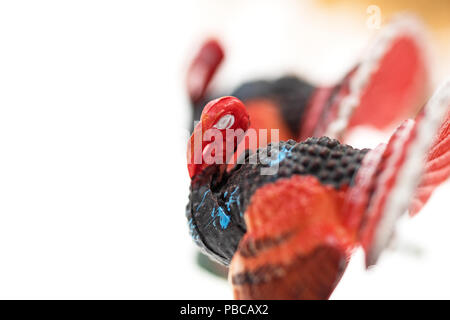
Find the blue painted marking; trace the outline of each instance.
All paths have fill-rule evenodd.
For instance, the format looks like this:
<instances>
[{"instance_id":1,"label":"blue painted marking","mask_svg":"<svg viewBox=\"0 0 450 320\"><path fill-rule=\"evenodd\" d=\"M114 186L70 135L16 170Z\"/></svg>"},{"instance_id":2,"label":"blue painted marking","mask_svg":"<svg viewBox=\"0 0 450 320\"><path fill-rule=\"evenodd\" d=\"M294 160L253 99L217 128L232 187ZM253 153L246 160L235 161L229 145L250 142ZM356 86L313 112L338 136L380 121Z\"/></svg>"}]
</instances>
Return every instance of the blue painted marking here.
<instances>
[{"instance_id":1,"label":"blue painted marking","mask_svg":"<svg viewBox=\"0 0 450 320\"><path fill-rule=\"evenodd\" d=\"M230 216L226 215L224 211L220 206L218 209L218 214L220 218L220 224L222 228L222 229L226 229L228 227L230 220Z\"/></svg>"},{"instance_id":2,"label":"blue painted marking","mask_svg":"<svg viewBox=\"0 0 450 320\"><path fill-rule=\"evenodd\" d=\"M199 205L197 206L196 211L200 210L199 209L203 204L205 200L206 195L211 191L209 190L207 190L204 194L201 201Z\"/></svg>"},{"instance_id":3,"label":"blue painted marking","mask_svg":"<svg viewBox=\"0 0 450 320\"><path fill-rule=\"evenodd\" d=\"M285 159L288 154L290 154L294 146L288 149L286 146L283 146L278 152L277 158L273 160L271 160L268 164L269 166L273 166L278 164Z\"/></svg>"},{"instance_id":4,"label":"blue painted marking","mask_svg":"<svg viewBox=\"0 0 450 320\"><path fill-rule=\"evenodd\" d=\"M222 229L226 229L227 228L229 223L230 223L230 216L227 216L223 210L223 209L219 207L218 209L219 213L220 221L220 227L221 225Z\"/></svg>"},{"instance_id":5,"label":"blue painted marking","mask_svg":"<svg viewBox=\"0 0 450 320\"><path fill-rule=\"evenodd\" d=\"M212 220L211 220L213 224L214 227L217 228L215 220L215 214L216 208L213 208L212 212L211 213Z\"/></svg>"},{"instance_id":6,"label":"blue painted marking","mask_svg":"<svg viewBox=\"0 0 450 320\"><path fill-rule=\"evenodd\" d=\"M229 198L225 203L226 207L228 212L231 212L231 205L234 203L236 203L238 207L239 211L242 217L242 213L240 209L240 196L238 193L237 197L235 194L239 191L239 187L236 187L232 193L231 193ZM227 192L226 193L227 195Z\"/></svg>"},{"instance_id":7,"label":"blue painted marking","mask_svg":"<svg viewBox=\"0 0 450 320\"><path fill-rule=\"evenodd\" d=\"M199 236L195 227L194 222L193 224L193 219L191 218L188 223L190 231L190 234L193 239L194 240L198 240Z\"/></svg>"},{"instance_id":8,"label":"blue painted marking","mask_svg":"<svg viewBox=\"0 0 450 320\"><path fill-rule=\"evenodd\" d=\"M230 221L230 215L227 215L222 207L214 207L211 212L211 219L207 226L211 224L217 228L216 222L216 218L219 217L220 227L225 230L229 225ZM225 199L228 195L229 197L225 203L227 212L230 213L231 211L231 205L236 202L241 216L243 215L240 209L240 198L238 192L240 187L236 187L231 193L225 192L224 195ZM211 190L207 190L203 195L201 201L197 207L196 212L204 205L205 199L207 195ZM190 220L190 225L192 223Z\"/></svg>"},{"instance_id":9,"label":"blue painted marking","mask_svg":"<svg viewBox=\"0 0 450 320\"><path fill-rule=\"evenodd\" d=\"M211 212L211 220L208 224L208 225L212 223L214 227L216 227L217 229L216 221L215 221L218 216L219 218L220 225L222 229L226 229L228 227L230 220L230 215L229 217L221 207L216 207L218 208L213 208L213 210Z\"/></svg>"}]
</instances>

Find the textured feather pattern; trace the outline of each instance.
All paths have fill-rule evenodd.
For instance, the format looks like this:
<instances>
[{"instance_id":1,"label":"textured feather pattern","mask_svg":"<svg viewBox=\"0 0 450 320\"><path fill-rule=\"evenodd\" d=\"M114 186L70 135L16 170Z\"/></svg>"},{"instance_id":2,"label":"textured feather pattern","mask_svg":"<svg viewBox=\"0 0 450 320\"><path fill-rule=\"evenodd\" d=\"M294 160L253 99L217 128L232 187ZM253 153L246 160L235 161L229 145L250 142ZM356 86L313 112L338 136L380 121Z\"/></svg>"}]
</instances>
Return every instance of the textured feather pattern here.
<instances>
[{"instance_id":1,"label":"textured feather pattern","mask_svg":"<svg viewBox=\"0 0 450 320\"><path fill-rule=\"evenodd\" d=\"M340 209L342 193L330 186L325 186L312 176L295 176L289 179L282 179L261 188L254 195L246 213L247 233L241 241L237 251L232 260L230 271L230 281L233 286L235 298L240 299L325 299L329 297L344 272L349 254L347 250L351 242L341 220Z\"/></svg>"},{"instance_id":2,"label":"textured feather pattern","mask_svg":"<svg viewBox=\"0 0 450 320\"><path fill-rule=\"evenodd\" d=\"M363 163L360 173L368 170L367 166L377 166L377 174L373 175L372 180L373 187L364 189L367 184L363 179L357 177L354 192L366 192L363 198L368 195L367 207L362 217L360 228L360 240L366 252L366 262L368 266L375 264L382 251L388 244L394 231L397 219L409 209L412 214L417 213L427 201L435 188L448 179L450 172L449 130L450 98L450 79L436 92L415 120L407 120L397 129L389 141L378 164ZM351 206L356 206L356 200L346 197Z\"/></svg>"},{"instance_id":3,"label":"textured feather pattern","mask_svg":"<svg viewBox=\"0 0 450 320\"><path fill-rule=\"evenodd\" d=\"M449 111L437 135L434 143L428 155L427 162L425 166L425 171L420 184L419 185L412 203L410 210L411 215L418 213L428 200L435 188L447 180L450 176L450 111Z\"/></svg>"}]
</instances>

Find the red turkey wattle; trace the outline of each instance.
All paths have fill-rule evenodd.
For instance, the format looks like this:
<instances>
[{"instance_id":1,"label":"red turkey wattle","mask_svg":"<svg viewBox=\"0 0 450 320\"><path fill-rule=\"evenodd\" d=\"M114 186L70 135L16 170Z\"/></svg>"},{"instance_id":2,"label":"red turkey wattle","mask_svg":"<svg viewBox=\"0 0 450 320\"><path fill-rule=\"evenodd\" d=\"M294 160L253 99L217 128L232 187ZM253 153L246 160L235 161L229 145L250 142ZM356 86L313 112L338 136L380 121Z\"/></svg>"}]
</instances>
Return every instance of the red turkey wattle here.
<instances>
[{"instance_id":1,"label":"red turkey wattle","mask_svg":"<svg viewBox=\"0 0 450 320\"><path fill-rule=\"evenodd\" d=\"M236 299L327 299L338 284L355 248L362 246L366 253L367 266L375 264L392 235L398 218L410 208L415 213L422 208L435 188L448 179L450 172L450 79L438 90L416 116L418 108L428 91L428 74L425 56L414 26L409 19L392 22L377 38L371 52L337 85L331 88L318 88L290 75L271 81L264 80L245 83L233 92L233 96L213 100L203 109L208 94L193 102L194 118L200 119L188 145L188 165L191 181L189 200L186 211L190 233L194 241L209 257L230 268L229 279ZM406 120L394 132L389 141L372 150L354 148L333 138L343 139L351 128L358 125L369 125L386 130L408 115L416 120ZM226 148L223 161L193 164L191 159L223 151L223 146L215 147L203 133L212 129L220 132ZM281 141L260 141L238 151L252 136L248 134L249 129L279 129ZM246 136L228 138L227 130L248 131ZM195 149L193 142L200 131L201 140ZM232 162L239 156L243 162Z\"/></svg>"},{"instance_id":2,"label":"red turkey wattle","mask_svg":"<svg viewBox=\"0 0 450 320\"><path fill-rule=\"evenodd\" d=\"M246 109L243 104L237 99L233 97L223 97L212 101L205 106L204 111L199 123L195 128L191 138L188 144L188 152L187 156L189 173L191 178L208 166L214 159L216 164L218 161L214 157L219 157L220 163L225 165L229 162L229 158L233 156L235 150L227 150L226 132L227 128L233 130L240 129L244 132L249 128L249 118L246 112L241 111ZM235 135L235 143L238 143L244 138ZM221 141L216 140L218 135ZM223 122L217 122L218 119ZM208 157L213 159L205 159Z\"/></svg>"}]
</instances>

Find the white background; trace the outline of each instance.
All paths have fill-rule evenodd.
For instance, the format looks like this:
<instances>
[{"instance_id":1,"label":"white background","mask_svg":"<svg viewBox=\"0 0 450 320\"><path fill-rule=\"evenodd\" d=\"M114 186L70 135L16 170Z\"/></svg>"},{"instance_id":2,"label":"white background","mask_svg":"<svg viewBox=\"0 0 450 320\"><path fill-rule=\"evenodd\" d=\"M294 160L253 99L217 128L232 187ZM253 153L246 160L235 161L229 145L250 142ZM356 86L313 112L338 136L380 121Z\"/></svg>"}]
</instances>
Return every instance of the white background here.
<instances>
[{"instance_id":1,"label":"white background","mask_svg":"<svg viewBox=\"0 0 450 320\"><path fill-rule=\"evenodd\" d=\"M201 271L194 263L195 250L189 237L184 214L189 182L185 162L185 142L190 116L184 85L184 73L190 56L203 37L213 34L220 36L227 47L228 58L215 84L227 89L244 79L295 72L315 82L332 83L354 64L373 32L365 27L366 12L325 11L309 1L112 1L103 1L6 1L0 3L0 298L232 298L228 283ZM450 259L448 249L450 220L447 199L450 188L448 182L435 195L420 216L401 225L398 250L385 253L377 268L364 272L361 251L357 253L333 298L448 298ZM449 52L439 52L437 80L450 73Z\"/></svg>"}]
</instances>

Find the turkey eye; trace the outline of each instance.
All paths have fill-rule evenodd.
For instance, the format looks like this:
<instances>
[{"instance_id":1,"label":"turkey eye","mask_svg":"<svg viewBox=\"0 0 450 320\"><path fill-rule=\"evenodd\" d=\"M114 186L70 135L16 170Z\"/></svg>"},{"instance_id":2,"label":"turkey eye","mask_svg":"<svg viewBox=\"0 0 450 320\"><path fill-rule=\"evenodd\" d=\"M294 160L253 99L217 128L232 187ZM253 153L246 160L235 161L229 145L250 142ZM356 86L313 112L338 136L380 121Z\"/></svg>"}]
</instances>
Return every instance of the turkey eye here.
<instances>
[{"instance_id":1,"label":"turkey eye","mask_svg":"<svg viewBox=\"0 0 450 320\"><path fill-rule=\"evenodd\" d=\"M235 121L234 115L228 114L220 118L218 122L214 125L214 127L221 130L226 129L228 129L232 127Z\"/></svg>"}]
</instances>

